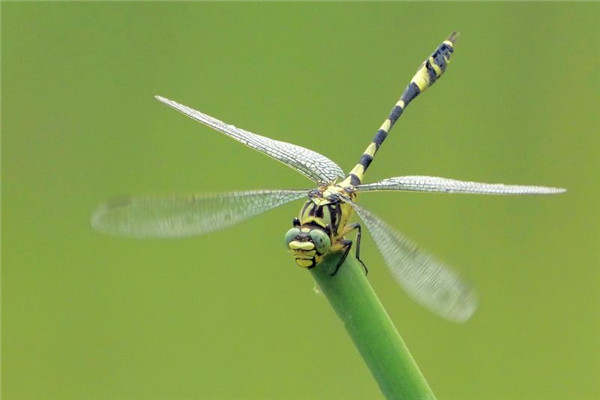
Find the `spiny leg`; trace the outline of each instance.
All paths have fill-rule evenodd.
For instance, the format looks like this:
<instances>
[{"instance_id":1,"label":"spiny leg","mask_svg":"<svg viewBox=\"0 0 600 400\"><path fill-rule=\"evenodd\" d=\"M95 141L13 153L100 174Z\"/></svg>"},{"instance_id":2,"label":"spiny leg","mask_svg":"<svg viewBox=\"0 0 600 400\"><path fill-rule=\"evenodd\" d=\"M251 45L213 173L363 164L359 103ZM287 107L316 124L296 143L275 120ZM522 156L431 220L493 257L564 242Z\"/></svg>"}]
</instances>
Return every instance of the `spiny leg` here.
<instances>
[{"instance_id":1,"label":"spiny leg","mask_svg":"<svg viewBox=\"0 0 600 400\"><path fill-rule=\"evenodd\" d=\"M362 226L358 223L356 223L349 226L353 228L353 229L357 229L356 244L356 258L361 264L365 271L365 275L369 273L368 269L360 257L361 240L362 236Z\"/></svg>"},{"instance_id":2,"label":"spiny leg","mask_svg":"<svg viewBox=\"0 0 600 400\"><path fill-rule=\"evenodd\" d=\"M332 276L336 275L339 269L346 259L349 253L352 246L352 241L348 239L345 239L340 242L340 245L344 248L344 252L334 270L330 275L331 276Z\"/></svg>"},{"instance_id":3,"label":"spiny leg","mask_svg":"<svg viewBox=\"0 0 600 400\"><path fill-rule=\"evenodd\" d=\"M343 236L349 233L353 230L357 229L356 244L356 258L361 264L365 271L365 274L368 274L368 269L364 263L360 258L360 248L362 233L362 228L360 223L355 223L345 227L343 231L342 236ZM340 244L345 248L344 254L343 254L334 271L330 276L334 276L338 271L341 266L346 259L351 249L352 245L352 241L348 239L344 239Z\"/></svg>"},{"instance_id":4,"label":"spiny leg","mask_svg":"<svg viewBox=\"0 0 600 400\"><path fill-rule=\"evenodd\" d=\"M379 148L396 122L410 102L429 87L433 85L436 81L444 72L454 50L454 44L458 35L455 31L437 48L433 54L424 61L399 99L369 145L362 155L359 161L340 185L345 186L351 185L356 186L361 184L365 173Z\"/></svg>"}]
</instances>

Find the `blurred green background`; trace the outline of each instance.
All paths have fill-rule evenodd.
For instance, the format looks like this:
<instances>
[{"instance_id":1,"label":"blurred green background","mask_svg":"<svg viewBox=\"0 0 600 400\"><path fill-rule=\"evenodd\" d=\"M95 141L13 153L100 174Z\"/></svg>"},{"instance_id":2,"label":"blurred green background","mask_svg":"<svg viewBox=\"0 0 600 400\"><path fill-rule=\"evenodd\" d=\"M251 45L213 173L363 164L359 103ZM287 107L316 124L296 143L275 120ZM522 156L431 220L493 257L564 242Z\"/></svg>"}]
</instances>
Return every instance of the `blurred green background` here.
<instances>
[{"instance_id":1,"label":"blurred green background","mask_svg":"<svg viewBox=\"0 0 600 400\"><path fill-rule=\"evenodd\" d=\"M89 229L89 214L99 203L117 195L231 191L264 188L309 188L311 181L169 109L152 98L158 93L257 133L315 149L348 169L352 167L420 64L453 29L462 31L446 76L411 105L382 148L367 177L368 182L399 175L429 175L480 181L567 187L567 195L547 197L501 197L383 193L364 195L360 202L466 276L479 290L482 305L471 321L461 326L446 322L410 301L393 281L368 234L362 249L371 281L439 399L583 399L599 397L599 153L599 3L423 3L50 3L3 3L2 8L2 390L3 399L380 399L379 390L325 299L315 293L310 275L296 266L281 244L301 203L287 205L235 227L206 236L174 241L139 241L102 236Z\"/></svg>"}]
</instances>

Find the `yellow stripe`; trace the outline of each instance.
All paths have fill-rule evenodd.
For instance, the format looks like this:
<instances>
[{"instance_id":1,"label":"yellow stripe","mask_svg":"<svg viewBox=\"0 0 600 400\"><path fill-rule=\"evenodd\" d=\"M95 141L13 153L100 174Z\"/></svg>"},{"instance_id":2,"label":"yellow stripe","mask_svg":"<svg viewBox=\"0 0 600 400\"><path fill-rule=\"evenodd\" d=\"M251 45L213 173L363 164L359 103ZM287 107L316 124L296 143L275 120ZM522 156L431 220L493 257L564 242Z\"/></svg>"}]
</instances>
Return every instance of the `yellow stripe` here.
<instances>
[{"instance_id":1,"label":"yellow stripe","mask_svg":"<svg viewBox=\"0 0 600 400\"><path fill-rule=\"evenodd\" d=\"M437 77L440 77L443 72L440 67L436 64L433 58L434 57L430 57L430 63L432 66L435 72Z\"/></svg>"},{"instance_id":2,"label":"yellow stripe","mask_svg":"<svg viewBox=\"0 0 600 400\"><path fill-rule=\"evenodd\" d=\"M415 83L419 88L421 92L428 88L429 84L429 77L426 71L426 68L422 67L419 70L412 79L411 82Z\"/></svg>"},{"instance_id":3,"label":"yellow stripe","mask_svg":"<svg viewBox=\"0 0 600 400\"><path fill-rule=\"evenodd\" d=\"M352 170L351 173L355 175L362 181L362 178L364 174L364 168L361 164L357 164Z\"/></svg>"},{"instance_id":4,"label":"yellow stripe","mask_svg":"<svg viewBox=\"0 0 600 400\"><path fill-rule=\"evenodd\" d=\"M293 241L289 243L289 245L290 249L297 250L302 250L307 251L311 250L315 248L315 245L311 242L305 242Z\"/></svg>"},{"instance_id":5,"label":"yellow stripe","mask_svg":"<svg viewBox=\"0 0 600 400\"><path fill-rule=\"evenodd\" d=\"M405 104L403 100L399 100L396 104L396 106L398 106L402 108L403 109L405 108Z\"/></svg>"},{"instance_id":6,"label":"yellow stripe","mask_svg":"<svg viewBox=\"0 0 600 400\"><path fill-rule=\"evenodd\" d=\"M365 154L367 154L373 157L374 156L377 149L377 147L375 143L371 143L367 148L364 153Z\"/></svg>"},{"instance_id":7,"label":"yellow stripe","mask_svg":"<svg viewBox=\"0 0 600 400\"><path fill-rule=\"evenodd\" d=\"M387 118L380 128L386 131L386 133L388 133L391 125L391 121L388 119Z\"/></svg>"},{"instance_id":8,"label":"yellow stripe","mask_svg":"<svg viewBox=\"0 0 600 400\"><path fill-rule=\"evenodd\" d=\"M451 41L447 40L446 39L443 43L453 48L453 43Z\"/></svg>"}]
</instances>

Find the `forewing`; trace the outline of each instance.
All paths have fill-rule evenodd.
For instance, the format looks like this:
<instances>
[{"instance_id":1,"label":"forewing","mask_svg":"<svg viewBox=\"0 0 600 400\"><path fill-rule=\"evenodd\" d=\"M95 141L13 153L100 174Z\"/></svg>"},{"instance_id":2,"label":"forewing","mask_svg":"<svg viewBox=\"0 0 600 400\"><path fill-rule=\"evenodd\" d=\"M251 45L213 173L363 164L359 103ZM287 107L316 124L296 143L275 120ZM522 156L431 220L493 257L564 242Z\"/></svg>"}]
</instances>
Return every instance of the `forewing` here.
<instances>
[{"instance_id":1,"label":"forewing","mask_svg":"<svg viewBox=\"0 0 600 400\"><path fill-rule=\"evenodd\" d=\"M477 296L473 289L459 278L457 273L442 263L425 253L420 251L417 246L412 243L373 214L354 203L350 203L358 215L364 222L380 251L393 276L414 300L442 317L455 322L464 322L470 318L477 308Z\"/></svg>"},{"instance_id":2,"label":"forewing","mask_svg":"<svg viewBox=\"0 0 600 400\"><path fill-rule=\"evenodd\" d=\"M299 146L258 135L231 125L186 106L160 96L155 96L158 100L192 118L238 141L283 163L306 176L316 182L323 182L328 183L345 176L341 168L334 162L322 155L314 151Z\"/></svg>"},{"instance_id":3,"label":"forewing","mask_svg":"<svg viewBox=\"0 0 600 400\"><path fill-rule=\"evenodd\" d=\"M98 207L93 213L91 219L91 225L95 230L112 235L139 238L172 238L183 237L207 233L225 228L294 200L302 198L307 196L308 190L265 190L227 193L212 195L160 197L131 197L108 202Z\"/></svg>"},{"instance_id":4,"label":"forewing","mask_svg":"<svg viewBox=\"0 0 600 400\"><path fill-rule=\"evenodd\" d=\"M420 176L404 176L385 179L375 183L360 185L356 187L358 191L381 191L390 190L409 191L428 192L461 193L496 195L542 195L564 193L566 189L550 187L496 184L480 183L476 182L464 181L438 177Z\"/></svg>"}]
</instances>

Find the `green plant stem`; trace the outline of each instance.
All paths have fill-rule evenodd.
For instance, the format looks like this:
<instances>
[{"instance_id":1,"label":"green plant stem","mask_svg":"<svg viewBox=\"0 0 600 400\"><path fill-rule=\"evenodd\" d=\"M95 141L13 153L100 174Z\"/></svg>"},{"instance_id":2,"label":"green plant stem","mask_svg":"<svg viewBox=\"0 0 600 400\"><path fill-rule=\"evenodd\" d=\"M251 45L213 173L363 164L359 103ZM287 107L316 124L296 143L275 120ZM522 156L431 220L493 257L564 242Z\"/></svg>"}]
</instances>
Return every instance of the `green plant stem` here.
<instances>
[{"instance_id":1,"label":"green plant stem","mask_svg":"<svg viewBox=\"0 0 600 400\"><path fill-rule=\"evenodd\" d=\"M402 339L366 278L363 266L350 253L335 275L331 276L340 257L339 253L328 256L316 267L310 270L319 287L341 319L347 331L378 384L386 399L435 399L434 395Z\"/></svg>"}]
</instances>

